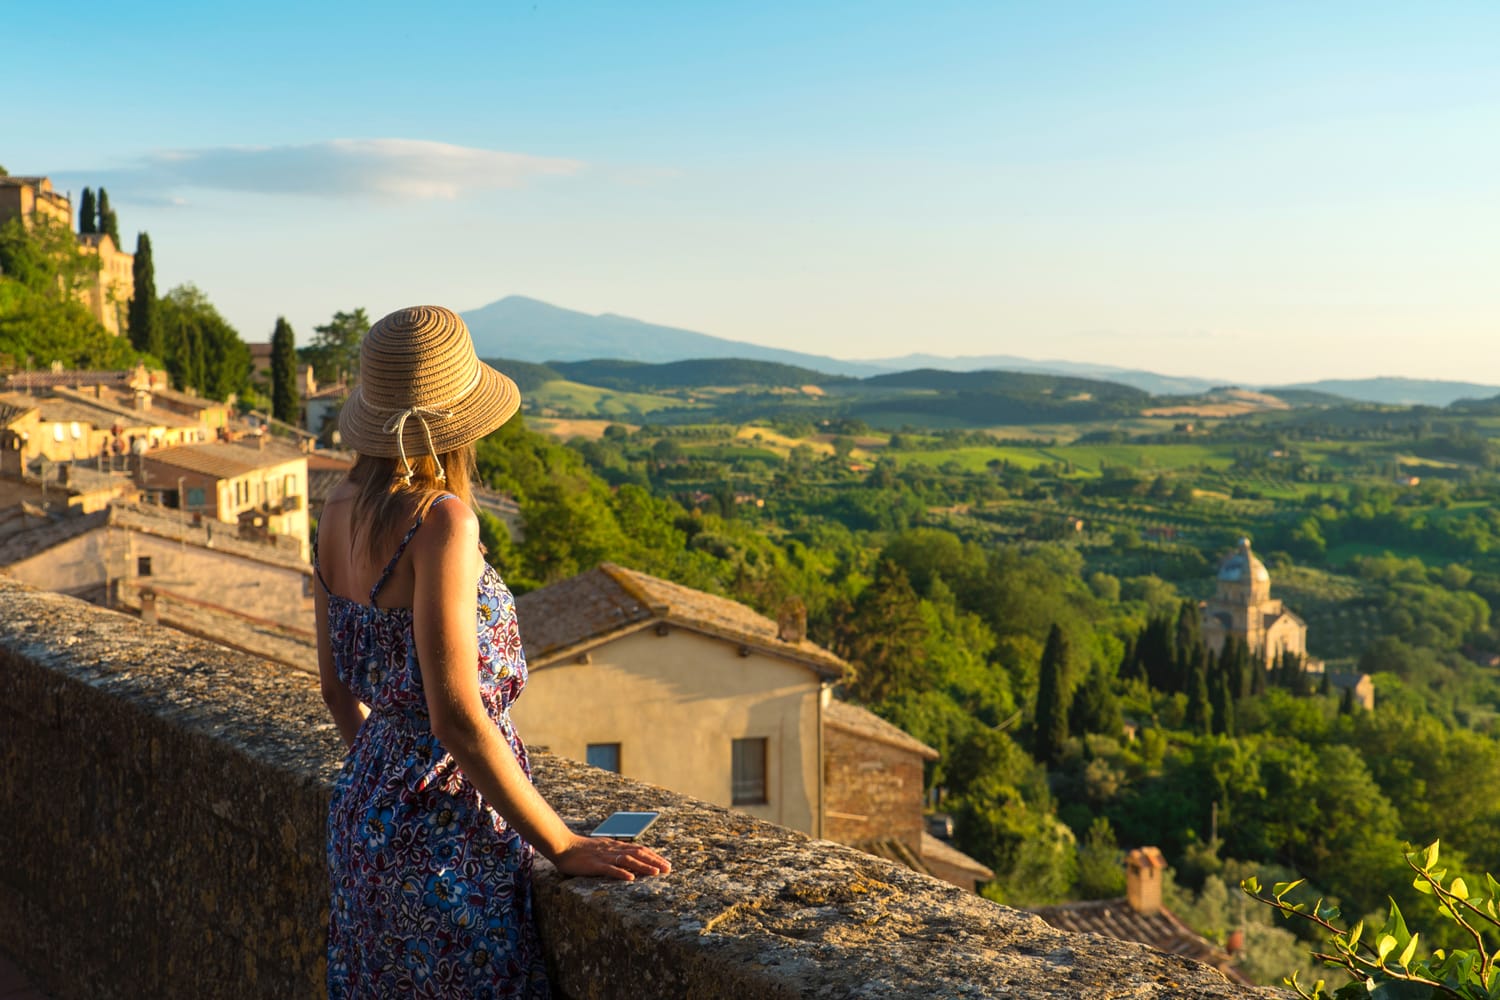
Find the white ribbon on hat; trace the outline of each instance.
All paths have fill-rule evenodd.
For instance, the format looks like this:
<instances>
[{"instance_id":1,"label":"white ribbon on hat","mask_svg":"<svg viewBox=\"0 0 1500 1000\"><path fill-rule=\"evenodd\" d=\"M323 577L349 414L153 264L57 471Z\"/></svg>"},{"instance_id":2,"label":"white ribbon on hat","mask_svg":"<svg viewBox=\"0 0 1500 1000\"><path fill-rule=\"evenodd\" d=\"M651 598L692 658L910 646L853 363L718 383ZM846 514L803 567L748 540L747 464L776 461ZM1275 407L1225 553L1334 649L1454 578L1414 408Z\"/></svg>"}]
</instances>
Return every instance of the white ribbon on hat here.
<instances>
[{"instance_id":1,"label":"white ribbon on hat","mask_svg":"<svg viewBox=\"0 0 1500 1000\"><path fill-rule=\"evenodd\" d=\"M414 405L396 414L384 425L384 432L396 434L399 456L405 468L405 473L402 477L403 485L410 485L413 473L413 469L404 450L404 426L408 418L414 416L419 420L423 430L427 445L437 467L436 479L440 482L446 482L446 475L434 446L427 418L446 419L453 415L451 411Z\"/></svg>"}]
</instances>

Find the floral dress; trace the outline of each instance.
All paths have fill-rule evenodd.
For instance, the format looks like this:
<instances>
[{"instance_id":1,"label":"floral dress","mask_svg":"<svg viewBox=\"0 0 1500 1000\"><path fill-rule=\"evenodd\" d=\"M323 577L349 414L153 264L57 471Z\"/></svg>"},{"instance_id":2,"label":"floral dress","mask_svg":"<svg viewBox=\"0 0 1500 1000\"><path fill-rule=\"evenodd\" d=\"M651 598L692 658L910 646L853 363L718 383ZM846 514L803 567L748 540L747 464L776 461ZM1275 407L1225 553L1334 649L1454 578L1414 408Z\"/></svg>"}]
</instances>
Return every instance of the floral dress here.
<instances>
[{"instance_id":1,"label":"floral dress","mask_svg":"<svg viewBox=\"0 0 1500 1000\"><path fill-rule=\"evenodd\" d=\"M329 998L409 997L541 998L549 995L531 908L531 849L480 795L432 733L415 646L411 609L377 607L378 595L422 521L411 527L364 605L332 593L317 572L328 598L328 626L337 676L370 710L335 781L329 817L327 855L332 887L328 951ZM486 566L477 587L478 674L485 706L529 777L528 754L510 722L509 707L525 685L526 669L512 596L494 569Z\"/></svg>"}]
</instances>

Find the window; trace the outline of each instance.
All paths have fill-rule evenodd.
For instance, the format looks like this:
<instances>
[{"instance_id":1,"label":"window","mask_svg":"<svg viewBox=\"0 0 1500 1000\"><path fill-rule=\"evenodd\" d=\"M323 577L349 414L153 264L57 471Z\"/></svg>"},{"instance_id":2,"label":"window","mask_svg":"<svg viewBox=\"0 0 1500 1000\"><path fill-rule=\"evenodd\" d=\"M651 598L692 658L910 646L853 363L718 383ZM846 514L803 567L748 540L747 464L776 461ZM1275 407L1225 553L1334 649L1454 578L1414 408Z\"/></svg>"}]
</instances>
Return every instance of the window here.
<instances>
[{"instance_id":1,"label":"window","mask_svg":"<svg viewBox=\"0 0 1500 1000\"><path fill-rule=\"evenodd\" d=\"M152 575L152 557L148 556L139 556L137 559L137 575L143 577Z\"/></svg>"},{"instance_id":2,"label":"window","mask_svg":"<svg viewBox=\"0 0 1500 1000\"><path fill-rule=\"evenodd\" d=\"M767 802L766 787L766 776L767 740L763 738L734 739L732 747L732 803L736 805L747 804L759 804Z\"/></svg>"},{"instance_id":3,"label":"window","mask_svg":"<svg viewBox=\"0 0 1500 1000\"><path fill-rule=\"evenodd\" d=\"M591 766L615 773L620 773L620 743L597 743L587 745L586 752L586 762Z\"/></svg>"},{"instance_id":4,"label":"window","mask_svg":"<svg viewBox=\"0 0 1500 1000\"><path fill-rule=\"evenodd\" d=\"M202 507L206 505L206 497L205 490L201 487L190 487L187 491L187 502L189 506L198 507Z\"/></svg>"}]
</instances>

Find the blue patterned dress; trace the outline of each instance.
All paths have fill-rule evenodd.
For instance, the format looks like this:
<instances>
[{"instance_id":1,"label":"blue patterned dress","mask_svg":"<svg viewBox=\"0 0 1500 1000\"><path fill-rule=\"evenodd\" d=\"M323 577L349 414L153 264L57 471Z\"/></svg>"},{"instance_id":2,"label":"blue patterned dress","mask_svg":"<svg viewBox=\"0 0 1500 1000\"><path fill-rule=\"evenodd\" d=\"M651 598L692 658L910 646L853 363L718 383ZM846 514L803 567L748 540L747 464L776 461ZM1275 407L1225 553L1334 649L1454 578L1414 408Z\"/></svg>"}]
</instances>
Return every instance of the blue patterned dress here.
<instances>
[{"instance_id":1,"label":"blue patterned dress","mask_svg":"<svg viewBox=\"0 0 1500 1000\"><path fill-rule=\"evenodd\" d=\"M337 676L370 710L335 781L329 818L327 856L332 891L328 949L329 998L409 997L542 998L549 995L531 908L531 849L483 799L432 733L415 646L411 609L377 607L378 595L419 526L420 519L407 533L364 605L332 593L317 573L328 599L328 626ZM485 706L529 777L528 754L510 722L509 707L525 686L526 668L512 596L494 569L486 566L477 587L478 674Z\"/></svg>"}]
</instances>

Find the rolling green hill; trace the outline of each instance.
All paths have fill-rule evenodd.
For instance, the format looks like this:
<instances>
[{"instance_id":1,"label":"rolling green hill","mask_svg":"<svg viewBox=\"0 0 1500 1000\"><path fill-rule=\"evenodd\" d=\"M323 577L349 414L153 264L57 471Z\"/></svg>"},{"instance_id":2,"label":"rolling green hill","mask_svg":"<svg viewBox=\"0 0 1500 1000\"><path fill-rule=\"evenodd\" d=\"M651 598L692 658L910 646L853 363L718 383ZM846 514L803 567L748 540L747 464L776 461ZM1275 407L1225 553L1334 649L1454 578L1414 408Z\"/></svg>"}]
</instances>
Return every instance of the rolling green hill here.
<instances>
[{"instance_id":1,"label":"rolling green hill","mask_svg":"<svg viewBox=\"0 0 1500 1000\"><path fill-rule=\"evenodd\" d=\"M847 376L834 376L798 366L739 358L687 360L657 364L618 360L597 360L573 362L550 362L548 366L574 381L629 391L648 391L662 389L688 389L704 387L749 387L794 388L803 386L848 383L854 381Z\"/></svg>"}]
</instances>

